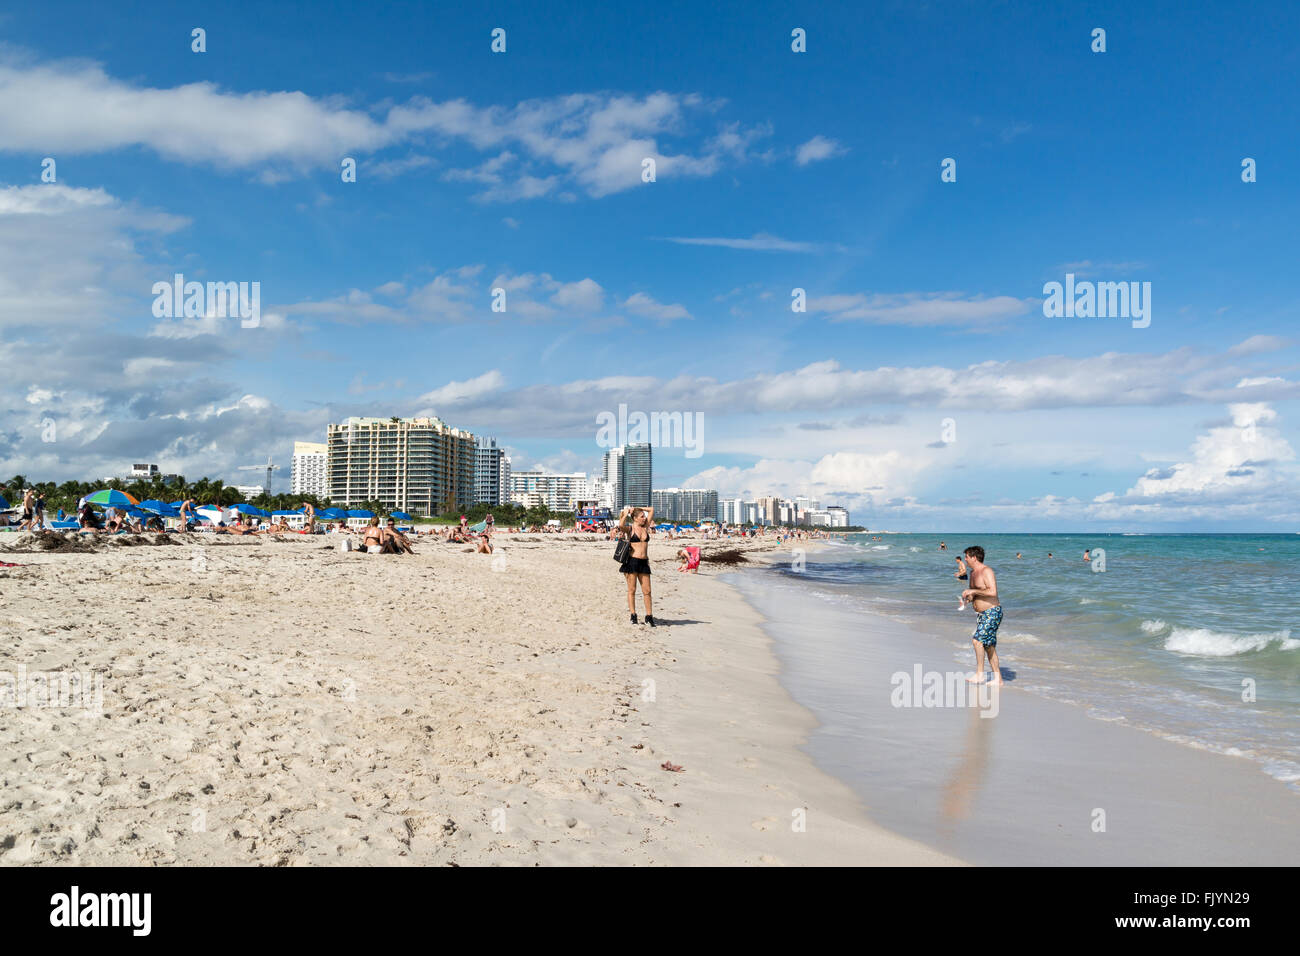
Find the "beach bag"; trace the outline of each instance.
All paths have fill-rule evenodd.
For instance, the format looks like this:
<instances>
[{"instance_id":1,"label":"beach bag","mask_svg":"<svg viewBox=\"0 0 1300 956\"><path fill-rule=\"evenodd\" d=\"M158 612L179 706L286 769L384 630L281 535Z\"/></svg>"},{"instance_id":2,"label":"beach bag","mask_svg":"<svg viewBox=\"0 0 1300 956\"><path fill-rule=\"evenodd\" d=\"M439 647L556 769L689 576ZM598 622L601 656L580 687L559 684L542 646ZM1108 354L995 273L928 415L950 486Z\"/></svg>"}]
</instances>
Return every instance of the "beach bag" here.
<instances>
[{"instance_id":1,"label":"beach bag","mask_svg":"<svg viewBox=\"0 0 1300 956\"><path fill-rule=\"evenodd\" d=\"M629 541L625 538L620 538L616 545L613 557L615 561L621 563L627 558L629 549Z\"/></svg>"}]
</instances>

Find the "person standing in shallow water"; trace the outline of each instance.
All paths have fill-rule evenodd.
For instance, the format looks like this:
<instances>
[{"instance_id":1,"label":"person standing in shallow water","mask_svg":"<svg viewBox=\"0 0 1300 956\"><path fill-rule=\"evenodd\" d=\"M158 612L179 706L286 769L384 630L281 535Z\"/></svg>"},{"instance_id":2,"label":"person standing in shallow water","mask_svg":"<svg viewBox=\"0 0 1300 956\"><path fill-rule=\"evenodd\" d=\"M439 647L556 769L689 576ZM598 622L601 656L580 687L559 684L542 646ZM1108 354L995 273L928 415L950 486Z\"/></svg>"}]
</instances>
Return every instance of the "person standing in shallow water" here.
<instances>
[{"instance_id":1,"label":"person standing in shallow water","mask_svg":"<svg viewBox=\"0 0 1300 956\"><path fill-rule=\"evenodd\" d=\"M645 509L628 506L621 511L618 526L618 534L627 539L629 546L627 554L620 566L620 572L624 574L627 584L627 600L632 624L638 623L635 606L636 586L640 584L645 612L645 623L656 627L653 615L651 593L651 570L648 558L648 543L654 508Z\"/></svg>"},{"instance_id":2,"label":"person standing in shallow water","mask_svg":"<svg viewBox=\"0 0 1300 956\"><path fill-rule=\"evenodd\" d=\"M968 681L974 683L984 683L986 679L984 659L987 655L992 674L992 684L1000 686L1003 682L996 648L998 631L1003 615L997 588L996 577L993 569L984 563L985 551L980 545L965 548L964 554L968 568L967 573L958 577L968 577L969 587L962 592L961 600L971 602L978 616L972 639L976 657L976 673Z\"/></svg>"}]
</instances>

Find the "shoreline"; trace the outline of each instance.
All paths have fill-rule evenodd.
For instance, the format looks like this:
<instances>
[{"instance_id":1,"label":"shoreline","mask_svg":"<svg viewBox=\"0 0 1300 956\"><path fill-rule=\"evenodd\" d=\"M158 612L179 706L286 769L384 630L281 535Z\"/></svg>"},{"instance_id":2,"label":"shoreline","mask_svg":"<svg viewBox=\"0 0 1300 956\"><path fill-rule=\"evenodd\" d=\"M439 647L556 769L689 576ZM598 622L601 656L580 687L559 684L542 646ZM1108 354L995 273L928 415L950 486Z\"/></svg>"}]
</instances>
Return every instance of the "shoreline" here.
<instances>
[{"instance_id":1,"label":"shoreline","mask_svg":"<svg viewBox=\"0 0 1300 956\"><path fill-rule=\"evenodd\" d=\"M104 712L53 707L0 710L0 763L12 800L3 817L15 839L0 850L0 864L124 865L558 865L939 864L959 861L872 823L850 788L818 768L800 745L817 721L781 687L777 657L757 611L707 563L701 575L678 575L669 542L652 547L656 614L668 627L631 627L607 542L504 534L497 556L419 541L415 557L339 554L323 538L187 540L170 547L127 547L106 542L91 552L3 552L24 567L9 569L1 608L17 640L0 652L0 670L93 672L104 676ZM741 549L757 557L775 544L761 542ZM646 679L654 680L654 700L642 700ZM665 760L685 767L681 774L659 768ZM791 828L802 809L807 830Z\"/></svg>"},{"instance_id":2,"label":"shoreline","mask_svg":"<svg viewBox=\"0 0 1300 956\"><path fill-rule=\"evenodd\" d=\"M1083 707L1041 696L1017 685L1014 660L1002 662L1011 678L999 697L996 718L985 720L972 705L900 706L891 700L891 675L958 671L959 634L946 638L877 613L852 612L820 600L797 583L752 582L746 595L766 618L783 665L783 685L820 719L807 747L817 766L852 786L880 825L979 865L1284 865L1300 853L1300 838L1292 825L1298 807L1293 789L1263 773L1253 761L1192 747L1133 726L1095 718Z\"/></svg>"}]
</instances>

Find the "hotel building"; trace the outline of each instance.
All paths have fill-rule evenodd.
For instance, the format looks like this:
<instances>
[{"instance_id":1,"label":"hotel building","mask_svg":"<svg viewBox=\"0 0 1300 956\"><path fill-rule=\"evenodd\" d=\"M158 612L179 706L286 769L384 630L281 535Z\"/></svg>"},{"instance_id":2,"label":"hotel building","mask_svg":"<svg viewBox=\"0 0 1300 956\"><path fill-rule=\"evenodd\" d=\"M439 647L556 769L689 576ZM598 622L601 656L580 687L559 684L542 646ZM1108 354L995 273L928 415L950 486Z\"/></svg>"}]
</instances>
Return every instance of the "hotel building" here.
<instances>
[{"instance_id":1,"label":"hotel building","mask_svg":"<svg viewBox=\"0 0 1300 956\"><path fill-rule=\"evenodd\" d=\"M719 509L717 490L705 489L683 489L672 488L651 491L651 503L654 507L656 520L661 519L672 522L690 522L695 523L705 520L716 520Z\"/></svg>"},{"instance_id":2,"label":"hotel building","mask_svg":"<svg viewBox=\"0 0 1300 956\"><path fill-rule=\"evenodd\" d=\"M341 424L327 425L327 476L328 496L335 505L354 507L365 501L379 501L384 507L426 516L452 511L473 502L475 477L476 447L475 436L467 431L449 426L437 418L410 418L388 419L354 417Z\"/></svg>"},{"instance_id":3,"label":"hotel building","mask_svg":"<svg viewBox=\"0 0 1300 956\"><path fill-rule=\"evenodd\" d=\"M511 460L498 445L494 437L479 436L476 440L476 448L474 490L474 502L498 505L509 499L510 489Z\"/></svg>"},{"instance_id":4,"label":"hotel building","mask_svg":"<svg viewBox=\"0 0 1300 956\"><path fill-rule=\"evenodd\" d=\"M510 477L510 500L527 508L544 505L554 511L574 511L578 500L587 498L590 492L587 473L562 474L539 471L521 471L512 473Z\"/></svg>"},{"instance_id":5,"label":"hotel building","mask_svg":"<svg viewBox=\"0 0 1300 956\"><path fill-rule=\"evenodd\" d=\"M295 442L292 459L290 492L294 495L311 495L323 500L327 495L327 443Z\"/></svg>"}]
</instances>

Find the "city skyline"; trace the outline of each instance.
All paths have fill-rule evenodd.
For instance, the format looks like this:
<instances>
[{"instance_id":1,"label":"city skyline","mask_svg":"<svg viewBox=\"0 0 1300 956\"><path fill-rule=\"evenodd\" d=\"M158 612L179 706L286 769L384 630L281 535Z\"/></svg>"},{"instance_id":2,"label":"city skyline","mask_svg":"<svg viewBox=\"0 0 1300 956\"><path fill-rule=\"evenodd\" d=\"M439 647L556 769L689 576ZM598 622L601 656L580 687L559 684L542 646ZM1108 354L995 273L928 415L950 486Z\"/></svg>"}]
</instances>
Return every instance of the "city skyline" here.
<instances>
[{"instance_id":1,"label":"city skyline","mask_svg":"<svg viewBox=\"0 0 1300 956\"><path fill-rule=\"evenodd\" d=\"M298 12L237 3L210 12L166 11L129 25L93 3L60 3L5 12L0 95L0 332L12 358L0 392L0 472L54 480L103 476L134 460L230 482L348 417L435 417L496 438L517 471L600 472L602 417L661 414L703 427L654 448L656 483L748 498L808 494L845 505L862 524L904 530L1238 531L1300 528L1296 443L1300 441L1300 366L1289 281L1297 206L1285 169L1300 133L1286 122L1296 10L1266 10L1244 19L1227 3L1168 17L1103 2L1082 19L1019 3L1012 18L932 7L798 11L758 2L717 23L708 11L668 2L658 18L627 10L585 10L582 35L528 5L503 5L490 23L468 10L381 9L355 19L320 11L305 32ZM1118 302L1117 283L1131 284L1146 315L1095 317L1052 306L1057 285ZM209 284L222 284L248 315L220 318ZM185 281L203 284L197 315L186 316ZM491 53L489 30L507 29L507 53ZM1107 50L1094 53L1091 32L1106 27ZM806 31L806 53L791 50L793 28ZM191 50L194 27L206 30L205 52Z\"/></svg>"}]
</instances>

